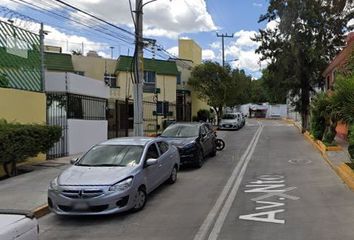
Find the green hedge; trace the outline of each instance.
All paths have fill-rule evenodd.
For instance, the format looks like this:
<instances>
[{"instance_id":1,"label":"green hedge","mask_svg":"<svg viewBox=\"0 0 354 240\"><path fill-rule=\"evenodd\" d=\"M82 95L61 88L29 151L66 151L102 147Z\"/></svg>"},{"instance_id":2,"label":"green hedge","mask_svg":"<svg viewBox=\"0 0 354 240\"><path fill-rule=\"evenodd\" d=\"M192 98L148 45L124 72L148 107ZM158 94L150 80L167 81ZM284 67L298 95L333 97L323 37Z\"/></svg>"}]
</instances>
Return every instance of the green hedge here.
<instances>
[{"instance_id":1,"label":"green hedge","mask_svg":"<svg viewBox=\"0 0 354 240\"><path fill-rule=\"evenodd\" d=\"M348 141L349 145L348 147L348 151L351 157L352 161L354 161L354 124L352 124L349 129Z\"/></svg>"},{"instance_id":2,"label":"green hedge","mask_svg":"<svg viewBox=\"0 0 354 240\"><path fill-rule=\"evenodd\" d=\"M17 162L25 161L28 157L34 157L41 153L45 153L60 139L61 135L61 127L57 126L48 126L36 124L28 124L8 123L4 120L0 120L0 164L3 164L4 168L8 175L12 175L8 171L6 165L11 163L14 168Z\"/></svg>"}]
</instances>

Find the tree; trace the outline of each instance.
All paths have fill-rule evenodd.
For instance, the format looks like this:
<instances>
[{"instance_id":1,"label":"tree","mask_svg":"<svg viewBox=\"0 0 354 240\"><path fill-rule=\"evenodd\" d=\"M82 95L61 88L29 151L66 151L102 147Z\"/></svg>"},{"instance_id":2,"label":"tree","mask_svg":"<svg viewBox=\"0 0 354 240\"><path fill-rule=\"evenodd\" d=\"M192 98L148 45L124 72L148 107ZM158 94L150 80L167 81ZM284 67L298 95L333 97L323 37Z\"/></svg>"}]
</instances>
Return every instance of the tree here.
<instances>
[{"instance_id":1,"label":"tree","mask_svg":"<svg viewBox=\"0 0 354 240\"><path fill-rule=\"evenodd\" d=\"M263 55L263 60L267 59L271 62L268 68L269 73L289 91L291 96L294 100L297 110L301 112L303 132L308 128L308 121L310 98L310 93L314 91L314 87L323 85L323 78L321 74L328 64L330 60L336 55L339 46L342 46L344 41L343 34L347 31L346 26L348 22L353 16L354 12L348 11L353 5L352 1L339 0L335 1L311 0L271 0L266 14L261 16L259 22L276 20L279 24L275 29L260 30L259 34L254 39L262 44L256 51Z\"/></svg>"},{"instance_id":2,"label":"tree","mask_svg":"<svg viewBox=\"0 0 354 240\"><path fill-rule=\"evenodd\" d=\"M257 80L262 82L262 86L266 95L267 101L271 103L278 104L282 104L286 103L287 91L288 89L285 82L280 79L278 74L275 74L275 71L268 70L273 67L277 67L274 65L269 65L268 68L263 70L262 72L262 76L260 80Z\"/></svg>"},{"instance_id":3,"label":"tree","mask_svg":"<svg viewBox=\"0 0 354 240\"><path fill-rule=\"evenodd\" d=\"M242 104L248 103L250 100L251 94L250 90L252 79L251 77L246 75L244 71L245 70L234 69L231 73L231 77L230 82L227 83L225 105L231 107Z\"/></svg>"},{"instance_id":4,"label":"tree","mask_svg":"<svg viewBox=\"0 0 354 240\"><path fill-rule=\"evenodd\" d=\"M227 96L227 85L231 82L230 67L223 68L218 62L207 61L193 68L188 84L194 89L200 98L207 101L208 105L212 106L216 111L218 117L220 117L222 110L225 105Z\"/></svg>"}]
</instances>

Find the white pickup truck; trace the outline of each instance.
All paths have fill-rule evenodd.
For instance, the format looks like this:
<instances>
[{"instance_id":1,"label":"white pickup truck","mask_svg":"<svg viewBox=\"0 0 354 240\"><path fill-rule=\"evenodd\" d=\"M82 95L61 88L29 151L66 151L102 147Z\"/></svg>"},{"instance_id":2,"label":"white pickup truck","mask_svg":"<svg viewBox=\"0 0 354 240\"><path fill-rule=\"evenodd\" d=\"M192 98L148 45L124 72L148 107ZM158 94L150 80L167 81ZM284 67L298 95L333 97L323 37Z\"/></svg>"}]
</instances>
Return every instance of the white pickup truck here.
<instances>
[{"instance_id":1,"label":"white pickup truck","mask_svg":"<svg viewBox=\"0 0 354 240\"><path fill-rule=\"evenodd\" d=\"M26 211L12 210L0 210L0 240L39 240L39 226L37 220L34 215L30 212Z\"/></svg>"}]
</instances>

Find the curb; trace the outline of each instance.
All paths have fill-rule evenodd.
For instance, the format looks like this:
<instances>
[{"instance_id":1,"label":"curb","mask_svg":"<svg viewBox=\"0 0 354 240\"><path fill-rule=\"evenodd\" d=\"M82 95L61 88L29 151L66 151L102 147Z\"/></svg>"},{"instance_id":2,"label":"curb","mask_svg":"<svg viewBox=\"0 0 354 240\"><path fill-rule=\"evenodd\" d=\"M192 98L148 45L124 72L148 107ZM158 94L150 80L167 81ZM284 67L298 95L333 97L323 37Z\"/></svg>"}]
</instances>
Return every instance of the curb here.
<instances>
[{"instance_id":1,"label":"curb","mask_svg":"<svg viewBox=\"0 0 354 240\"><path fill-rule=\"evenodd\" d=\"M344 163L337 167L337 172L338 174L341 178L353 192L354 190L354 174L353 170L346 164Z\"/></svg>"},{"instance_id":2,"label":"curb","mask_svg":"<svg viewBox=\"0 0 354 240\"><path fill-rule=\"evenodd\" d=\"M49 212L50 214L50 212L49 208L47 204L45 204L37 208L35 208L35 209L31 211L37 219L42 217L48 214Z\"/></svg>"}]
</instances>

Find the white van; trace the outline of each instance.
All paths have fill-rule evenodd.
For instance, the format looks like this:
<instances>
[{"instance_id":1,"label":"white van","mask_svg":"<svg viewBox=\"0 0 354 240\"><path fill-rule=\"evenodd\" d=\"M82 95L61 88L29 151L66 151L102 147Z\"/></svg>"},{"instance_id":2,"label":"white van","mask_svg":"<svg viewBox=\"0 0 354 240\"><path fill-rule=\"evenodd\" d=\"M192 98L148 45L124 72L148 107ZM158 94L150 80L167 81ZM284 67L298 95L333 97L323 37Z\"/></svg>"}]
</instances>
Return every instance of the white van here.
<instances>
[{"instance_id":1,"label":"white van","mask_svg":"<svg viewBox=\"0 0 354 240\"><path fill-rule=\"evenodd\" d=\"M39 240L39 227L38 222L34 215L31 212L15 210L0 210L0 240Z\"/></svg>"}]
</instances>

